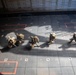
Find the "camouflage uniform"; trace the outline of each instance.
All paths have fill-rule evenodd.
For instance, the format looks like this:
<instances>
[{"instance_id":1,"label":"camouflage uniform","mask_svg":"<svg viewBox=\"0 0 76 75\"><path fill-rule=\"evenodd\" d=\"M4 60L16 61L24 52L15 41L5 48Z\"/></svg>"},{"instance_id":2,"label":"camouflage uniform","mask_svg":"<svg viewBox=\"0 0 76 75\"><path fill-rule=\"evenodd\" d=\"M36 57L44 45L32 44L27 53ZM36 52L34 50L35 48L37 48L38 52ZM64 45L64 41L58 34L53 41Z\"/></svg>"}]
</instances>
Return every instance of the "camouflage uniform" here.
<instances>
[{"instance_id":1,"label":"camouflage uniform","mask_svg":"<svg viewBox=\"0 0 76 75\"><path fill-rule=\"evenodd\" d=\"M33 49L35 44L38 46L37 43L39 43L39 38L36 36L31 36L30 39L31 39L30 43L30 47L31 45Z\"/></svg>"},{"instance_id":2,"label":"camouflage uniform","mask_svg":"<svg viewBox=\"0 0 76 75\"><path fill-rule=\"evenodd\" d=\"M16 43L16 39L14 37L10 37L9 35L8 40L8 47L11 48L14 46L16 46L15 43Z\"/></svg>"},{"instance_id":3,"label":"camouflage uniform","mask_svg":"<svg viewBox=\"0 0 76 75\"><path fill-rule=\"evenodd\" d=\"M22 34L18 34L17 32L17 40L16 44L18 45L24 42L24 35Z\"/></svg>"},{"instance_id":4,"label":"camouflage uniform","mask_svg":"<svg viewBox=\"0 0 76 75\"><path fill-rule=\"evenodd\" d=\"M68 43L70 43L68 44L72 43L73 39L76 43L76 33L74 33L73 36Z\"/></svg>"},{"instance_id":5,"label":"camouflage uniform","mask_svg":"<svg viewBox=\"0 0 76 75\"><path fill-rule=\"evenodd\" d=\"M48 44L52 44L54 41L56 37L54 32L53 34L50 34Z\"/></svg>"}]
</instances>

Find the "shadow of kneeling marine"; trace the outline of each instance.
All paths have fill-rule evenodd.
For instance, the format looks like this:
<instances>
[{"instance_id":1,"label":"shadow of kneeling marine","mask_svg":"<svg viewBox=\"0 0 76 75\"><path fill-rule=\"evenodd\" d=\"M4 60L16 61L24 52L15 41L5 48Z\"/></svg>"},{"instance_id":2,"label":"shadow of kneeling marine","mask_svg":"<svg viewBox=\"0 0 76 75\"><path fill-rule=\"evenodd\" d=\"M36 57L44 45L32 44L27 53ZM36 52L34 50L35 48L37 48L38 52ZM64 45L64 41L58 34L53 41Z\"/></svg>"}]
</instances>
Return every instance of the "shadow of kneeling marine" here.
<instances>
[{"instance_id":1,"label":"shadow of kneeling marine","mask_svg":"<svg viewBox=\"0 0 76 75\"><path fill-rule=\"evenodd\" d=\"M39 38L36 36L31 36L30 39L29 44L30 42L30 47L33 48L35 47L35 44L38 48L40 46L36 43L39 43Z\"/></svg>"}]
</instances>

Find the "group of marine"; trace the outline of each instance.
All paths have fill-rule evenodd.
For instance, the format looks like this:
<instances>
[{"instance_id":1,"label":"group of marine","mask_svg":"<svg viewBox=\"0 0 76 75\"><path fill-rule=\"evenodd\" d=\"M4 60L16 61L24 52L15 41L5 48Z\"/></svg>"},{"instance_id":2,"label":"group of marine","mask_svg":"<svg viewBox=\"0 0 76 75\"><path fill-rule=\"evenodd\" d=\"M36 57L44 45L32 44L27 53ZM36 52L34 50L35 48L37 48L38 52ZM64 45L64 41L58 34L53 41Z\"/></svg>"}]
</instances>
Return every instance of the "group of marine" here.
<instances>
[{"instance_id":1,"label":"group of marine","mask_svg":"<svg viewBox=\"0 0 76 75\"><path fill-rule=\"evenodd\" d=\"M10 48L17 46L18 46L22 43L24 42L24 34L18 34L17 32L16 37L17 35L17 39L16 39L13 37L8 36L7 42L8 40L8 45L6 45ZM32 48L34 48L35 44L37 45L38 42L39 44L39 40L38 36L30 36L29 46ZM48 45L53 44L51 43L55 43L54 42L56 38L56 37L55 33L50 33L49 38L49 40L47 42ZM74 33L72 37L68 43L69 44L71 44L73 40L76 42L76 33Z\"/></svg>"}]
</instances>

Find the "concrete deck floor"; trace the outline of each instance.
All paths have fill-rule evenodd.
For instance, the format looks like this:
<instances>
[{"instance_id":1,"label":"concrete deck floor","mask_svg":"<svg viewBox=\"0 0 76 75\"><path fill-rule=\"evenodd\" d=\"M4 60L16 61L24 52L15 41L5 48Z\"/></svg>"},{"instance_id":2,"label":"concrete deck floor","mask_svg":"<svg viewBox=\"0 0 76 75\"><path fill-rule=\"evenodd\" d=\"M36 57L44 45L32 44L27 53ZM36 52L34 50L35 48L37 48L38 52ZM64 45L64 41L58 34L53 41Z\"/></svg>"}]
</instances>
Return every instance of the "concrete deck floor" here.
<instances>
[{"instance_id":1,"label":"concrete deck floor","mask_svg":"<svg viewBox=\"0 0 76 75\"><path fill-rule=\"evenodd\" d=\"M9 50L5 49L7 50L3 52L0 52L0 72L4 75L76 75L76 44L74 42L69 46L66 44L72 36L74 34L72 33L76 31L76 15L70 14L66 14L68 15L44 15L32 16L16 17L0 18L0 44L3 48L4 47L7 45L7 40L6 42L5 37L8 33L12 32L21 33L25 34L25 42L21 45L17 47L13 48ZM40 44L39 42L40 47L36 47L33 49L29 51L25 49L26 44L28 43L29 37L29 36L33 35L37 35L40 39ZM48 40L49 34L52 32L56 33L56 39L54 44L51 44L48 48L45 44L45 42Z\"/></svg>"}]
</instances>

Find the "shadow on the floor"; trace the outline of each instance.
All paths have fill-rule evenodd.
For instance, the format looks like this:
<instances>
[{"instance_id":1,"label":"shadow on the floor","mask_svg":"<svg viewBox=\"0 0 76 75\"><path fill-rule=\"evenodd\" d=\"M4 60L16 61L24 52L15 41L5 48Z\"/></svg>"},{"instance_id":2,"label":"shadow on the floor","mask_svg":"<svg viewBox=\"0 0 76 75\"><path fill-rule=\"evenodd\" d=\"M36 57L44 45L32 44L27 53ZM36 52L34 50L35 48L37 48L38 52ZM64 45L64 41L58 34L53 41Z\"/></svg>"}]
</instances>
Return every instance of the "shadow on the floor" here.
<instances>
[{"instance_id":1,"label":"shadow on the floor","mask_svg":"<svg viewBox=\"0 0 76 75\"><path fill-rule=\"evenodd\" d=\"M48 42L44 42L44 43L40 45L40 48L49 47Z\"/></svg>"},{"instance_id":2,"label":"shadow on the floor","mask_svg":"<svg viewBox=\"0 0 76 75\"><path fill-rule=\"evenodd\" d=\"M23 48L24 52L25 50L29 51L33 49L32 48L29 43L24 47Z\"/></svg>"},{"instance_id":3,"label":"shadow on the floor","mask_svg":"<svg viewBox=\"0 0 76 75\"><path fill-rule=\"evenodd\" d=\"M63 50L67 50L66 49L71 47L71 45L67 43L63 44L58 48L61 49L62 48Z\"/></svg>"},{"instance_id":4,"label":"shadow on the floor","mask_svg":"<svg viewBox=\"0 0 76 75\"><path fill-rule=\"evenodd\" d=\"M11 49L7 46L6 46L2 49L1 50L2 54L3 52L7 52Z\"/></svg>"},{"instance_id":5,"label":"shadow on the floor","mask_svg":"<svg viewBox=\"0 0 76 75\"><path fill-rule=\"evenodd\" d=\"M75 48L76 47L76 43L70 43L72 44L65 43L63 44L58 48L62 48L62 50L67 50L69 48L73 48L74 47Z\"/></svg>"},{"instance_id":6,"label":"shadow on the floor","mask_svg":"<svg viewBox=\"0 0 76 75\"><path fill-rule=\"evenodd\" d=\"M43 49L31 49L30 50L29 45L25 45L27 46L20 46L13 49L11 49L8 51L8 49L5 49L5 50L11 53L17 54L20 55L26 55L39 56L49 56L58 57L56 56L65 57L76 57L76 50L67 50L66 47L62 47L66 50L55 50L49 49L51 50ZM71 47L75 46L76 48L76 45L71 45ZM4 52L5 52L5 51L4 50Z\"/></svg>"}]
</instances>

